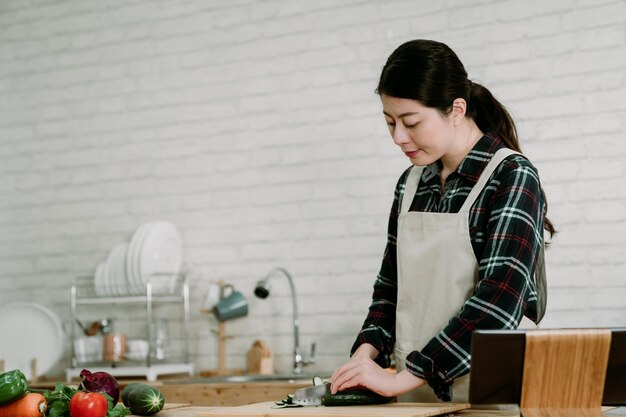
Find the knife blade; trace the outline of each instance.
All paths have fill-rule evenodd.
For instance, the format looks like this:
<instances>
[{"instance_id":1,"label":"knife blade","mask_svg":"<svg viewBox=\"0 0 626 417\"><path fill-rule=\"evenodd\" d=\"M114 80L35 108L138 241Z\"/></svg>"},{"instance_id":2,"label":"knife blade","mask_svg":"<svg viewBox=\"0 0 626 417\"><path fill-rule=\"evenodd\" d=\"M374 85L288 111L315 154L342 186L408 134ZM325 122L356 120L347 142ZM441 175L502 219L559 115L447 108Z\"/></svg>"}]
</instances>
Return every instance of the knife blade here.
<instances>
[{"instance_id":1,"label":"knife blade","mask_svg":"<svg viewBox=\"0 0 626 417\"><path fill-rule=\"evenodd\" d=\"M323 384L299 389L295 391L293 399L293 403L306 406L318 406L322 405L322 398L325 394L330 393L330 383L327 382Z\"/></svg>"}]
</instances>

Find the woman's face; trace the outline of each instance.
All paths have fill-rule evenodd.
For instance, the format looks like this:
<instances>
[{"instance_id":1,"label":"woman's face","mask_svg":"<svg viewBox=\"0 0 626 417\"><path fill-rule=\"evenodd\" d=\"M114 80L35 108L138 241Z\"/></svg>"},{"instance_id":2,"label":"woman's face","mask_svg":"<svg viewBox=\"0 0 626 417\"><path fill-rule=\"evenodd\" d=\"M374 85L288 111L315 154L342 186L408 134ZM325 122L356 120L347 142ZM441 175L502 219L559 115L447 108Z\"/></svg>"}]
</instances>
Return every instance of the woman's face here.
<instances>
[{"instance_id":1,"label":"woman's face","mask_svg":"<svg viewBox=\"0 0 626 417\"><path fill-rule=\"evenodd\" d=\"M452 119L443 115L436 109L427 107L415 100L393 97L381 94L384 116L394 143L399 146L414 165L423 166L438 160L452 149L454 142L454 131Z\"/></svg>"}]
</instances>

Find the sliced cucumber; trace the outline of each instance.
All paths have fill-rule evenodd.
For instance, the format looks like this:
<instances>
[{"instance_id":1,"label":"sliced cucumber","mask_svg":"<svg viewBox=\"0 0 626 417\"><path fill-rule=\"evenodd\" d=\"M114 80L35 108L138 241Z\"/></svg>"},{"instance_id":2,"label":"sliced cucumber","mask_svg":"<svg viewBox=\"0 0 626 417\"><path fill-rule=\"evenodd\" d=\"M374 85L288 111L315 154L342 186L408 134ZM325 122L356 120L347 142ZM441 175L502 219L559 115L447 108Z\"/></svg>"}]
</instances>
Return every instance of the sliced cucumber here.
<instances>
[{"instance_id":1,"label":"sliced cucumber","mask_svg":"<svg viewBox=\"0 0 626 417\"><path fill-rule=\"evenodd\" d=\"M313 379L313 385L316 386L323 385L324 383L323 379L321 377L317 376L316 375Z\"/></svg>"}]
</instances>

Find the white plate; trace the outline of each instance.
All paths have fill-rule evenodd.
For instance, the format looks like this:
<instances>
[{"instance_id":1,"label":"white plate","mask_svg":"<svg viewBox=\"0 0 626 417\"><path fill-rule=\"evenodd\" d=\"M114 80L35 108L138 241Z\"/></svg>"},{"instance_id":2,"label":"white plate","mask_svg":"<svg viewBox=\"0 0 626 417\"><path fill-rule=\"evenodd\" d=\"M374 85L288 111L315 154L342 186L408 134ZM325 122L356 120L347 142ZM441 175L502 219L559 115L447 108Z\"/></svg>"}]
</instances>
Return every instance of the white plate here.
<instances>
[{"instance_id":1,"label":"white plate","mask_svg":"<svg viewBox=\"0 0 626 417\"><path fill-rule=\"evenodd\" d=\"M94 275L94 288L97 296L105 296L106 294L104 286L105 285L103 275L103 266L104 268L103 262L99 262L95 270Z\"/></svg>"},{"instance_id":2,"label":"white plate","mask_svg":"<svg viewBox=\"0 0 626 417\"><path fill-rule=\"evenodd\" d=\"M142 294L146 294L146 284L147 282L142 275L141 270L141 255L146 238L151 231L158 224L155 222L145 224L139 236L138 242L135 248L135 259L134 263L135 271L135 277L137 280L137 284Z\"/></svg>"},{"instance_id":3,"label":"white plate","mask_svg":"<svg viewBox=\"0 0 626 417\"><path fill-rule=\"evenodd\" d=\"M57 315L46 307L35 303L21 302L15 302L0 307L0 356L4 361L5 370L20 369L28 379L31 379L31 360L36 359L36 370L39 375L45 374L56 364L63 354L63 333L61 321Z\"/></svg>"},{"instance_id":4,"label":"white plate","mask_svg":"<svg viewBox=\"0 0 626 417\"><path fill-rule=\"evenodd\" d=\"M131 238L130 241L126 258L126 275L128 280L131 284L132 291L135 293L137 288L136 287L136 282L134 270L134 257L135 249L134 249L137 244L138 236L143 225L136 229Z\"/></svg>"},{"instance_id":5,"label":"white plate","mask_svg":"<svg viewBox=\"0 0 626 417\"><path fill-rule=\"evenodd\" d=\"M140 259L139 258L139 254L143 239L146 233L155 223L144 223L136 230L131 239L126 259L126 274L131 285L132 291L135 294L145 294L145 286L140 275L139 266Z\"/></svg>"},{"instance_id":6,"label":"white plate","mask_svg":"<svg viewBox=\"0 0 626 417\"><path fill-rule=\"evenodd\" d=\"M126 258L128 251L128 243L122 243L115 247L114 257L114 261L116 270L117 271L120 288L123 295L127 295L131 293L130 284L126 275Z\"/></svg>"},{"instance_id":7,"label":"white plate","mask_svg":"<svg viewBox=\"0 0 626 417\"><path fill-rule=\"evenodd\" d=\"M150 278L153 283L154 292L159 293L173 292L177 275L180 271L182 264L182 241L179 233L175 226L170 222L159 222L149 229L141 246L140 251L140 275L145 284ZM168 276L155 276L155 274L172 274Z\"/></svg>"},{"instance_id":8,"label":"white plate","mask_svg":"<svg viewBox=\"0 0 626 417\"><path fill-rule=\"evenodd\" d=\"M121 243L112 248L107 258L108 268L111 280L110 284L114 295L127 295L128 293L125 270L126 256L128 249L128 243Z\"/></svg>"},{"instance_id":9,"label":"white plate","mask_svg":"<svg viewBox=\"0 0 626 417\"><path fill-rule=\"evenodd\" d=\"M108 296L113 295L113 291L112 290L109 264L106 260L102 262L103 267L102 268L102 287L104 291L104 294Z\"/></svg>"}]
</instances>

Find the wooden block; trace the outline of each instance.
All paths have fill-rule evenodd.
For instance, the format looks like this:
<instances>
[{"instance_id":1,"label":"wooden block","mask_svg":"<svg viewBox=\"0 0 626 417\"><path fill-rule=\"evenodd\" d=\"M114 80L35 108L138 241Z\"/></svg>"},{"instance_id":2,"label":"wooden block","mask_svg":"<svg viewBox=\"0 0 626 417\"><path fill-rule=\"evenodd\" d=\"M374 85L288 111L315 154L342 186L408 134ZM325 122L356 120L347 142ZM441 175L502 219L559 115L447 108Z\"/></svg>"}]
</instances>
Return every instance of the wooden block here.
<instances>
[{"instance_id":1,"label":"wooden block","mask_svg":"<svg viewBox=\"0 0 626 417\"><path fill-rule=\"evenodd\" d=\"M523 375L521 407L524 416L560 416L565 409L569 410L568 417L577 415L571 410L583 410L581 416L591 416L600 411L611 338L611 330L601 329L559 329L530 331L526 333L526 346Z\"/></svg>"},{"instance_id":2,"label":"wooden block","mask_svg":"<svg viewBox=\"0 0 626 417\"><path fill-rule=\"evenodd\" d=\"M250 374L255 374L268 375L273 374L273 356L266 344L262 341L256 340L247 353L247 372Z\"/></svg>"}]
</instances>

